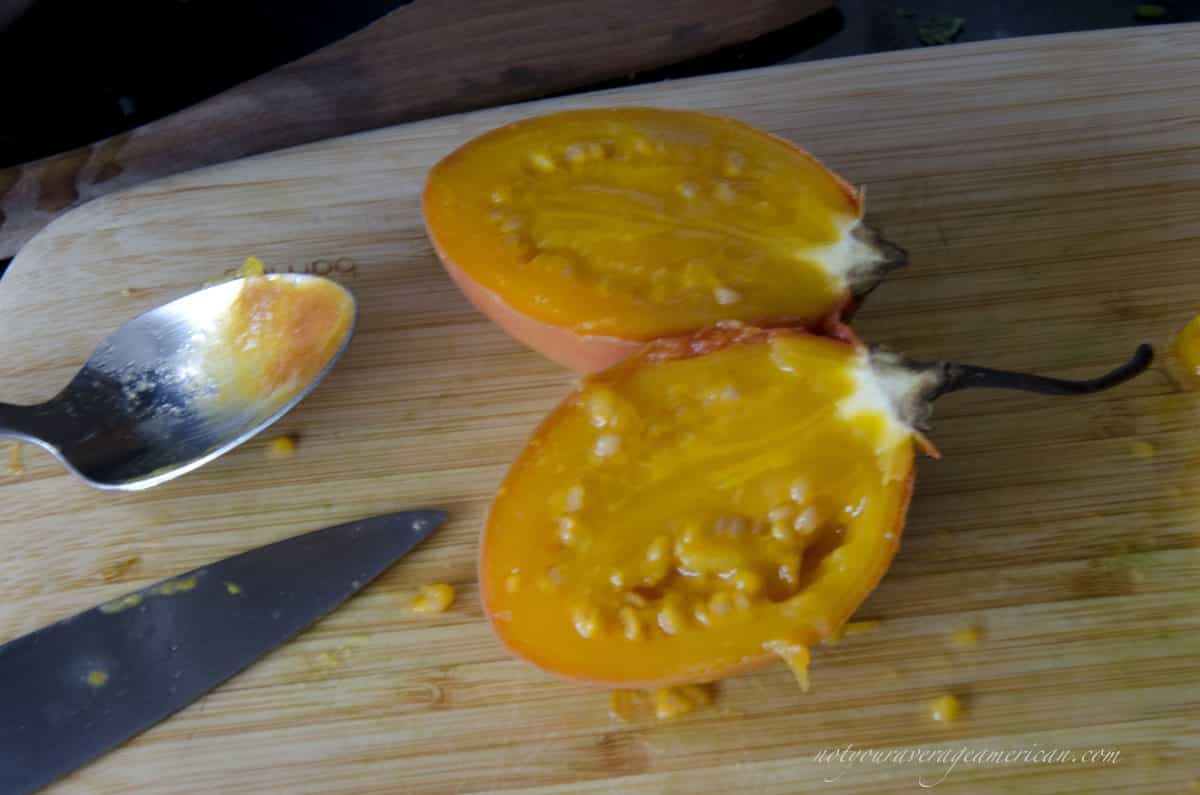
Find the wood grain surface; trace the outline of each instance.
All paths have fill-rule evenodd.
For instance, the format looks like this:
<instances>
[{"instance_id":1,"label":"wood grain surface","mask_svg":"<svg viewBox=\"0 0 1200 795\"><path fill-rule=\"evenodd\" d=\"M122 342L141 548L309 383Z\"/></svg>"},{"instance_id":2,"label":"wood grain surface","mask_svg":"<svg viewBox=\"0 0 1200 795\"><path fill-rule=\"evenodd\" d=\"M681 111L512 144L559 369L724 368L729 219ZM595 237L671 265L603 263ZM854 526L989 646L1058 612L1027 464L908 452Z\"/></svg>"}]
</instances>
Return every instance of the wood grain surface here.
<instances>
[{"instance_id":1,"label":"wood grain surface","mask_svg":"<svg viewBox=\"0 0 1200 795\"><path fill-rule=\"evenodd\" d=\"M558 93L701 55L766 34L829 7L833 0L666 0L654 4L652 14L643 1L627 0L442 0L411 3L339 42L175 114L103 141L23 166L0 169L0 258L9 257L52 218L90 199L158 177L273 150L426 117L457 112Z\"/></svg>"},{"instance_id":2,"label":"wood grain surface","mask_svg":"<svg viewBox=\"0 0 1200 795\"><path fill-rule=\"evenodd\" d=\"M943 793L1181 793L1197 786L1200 704L1197 577L1200 567L1200 395L1183 390L1162 365L1115 392L1074 400L999 393L952 395L939 404L932 435L945 457L921 463L909 525L895 566L858 614L881 627L814 653L813 692L802 694L783 667L722 682L715 707L663 725L611 721L605 692L552 679L504 656L480 612L475 567L477 540L491 493L538 418L564 394L572 377L511 341L473 311L438 267L422 229L417 199L428 167L467 138L506 121L559 108L646 103L727 113L803 143L867 192L874 220L911 250L912 266L874 293L856 324L866 338L915 355L1083 377L1121 361L1143 340L1161 349L1200 306L1200 26L1010 40L753 71L510 107L395 127L178 176L98 200L59 219L24 248L0 286L0 399L31 402L55 392L103 335L137 312L174 298L255 253L276 268L332 272L362 297L361 327L342 364L278 429L301 437L295 458L272 461L263 438L174 483L139 495L90 492L40 451L27 451L25 475L0 475L0 639L9 638L133 588L261 543L361 516L417 506L447 507L451 523L361 595L311 631L169 721L61 783L58 793L729 793L910 793L931 782ZM819 750L850 745L860 749L1119 750L1116 764L964 763L821 763ZM434 580L454 583L461 598L448 613L419 619L404 613L403 595ZM931 722L925 705L942 692L962 696L965 715L950 726ZM103 568L134 556L139 563L113 583L101 579ZM956 648L950 634L974 626L983 632L977 647Z\"/></svg>"}]
</instances>

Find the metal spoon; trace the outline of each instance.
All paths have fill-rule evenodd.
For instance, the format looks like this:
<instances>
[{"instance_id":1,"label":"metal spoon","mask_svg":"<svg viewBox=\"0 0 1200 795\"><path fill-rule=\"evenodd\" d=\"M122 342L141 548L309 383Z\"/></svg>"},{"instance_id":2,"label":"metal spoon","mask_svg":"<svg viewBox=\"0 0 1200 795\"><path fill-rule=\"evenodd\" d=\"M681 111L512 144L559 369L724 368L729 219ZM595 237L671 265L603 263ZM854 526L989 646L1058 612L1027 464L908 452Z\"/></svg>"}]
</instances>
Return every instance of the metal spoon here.
<instances>
[{"instance_id":1,"label":"metal spoon","mask_svg":"<svg viewBox=\"0 0 1200 795\"><path fill-rule=\"evenodd\" d=\"M80 371L57 396L40 405L24 406L0 403L0 435L40 445L60 460L68 470L93 487L108 490L136 491L152 487L191 471L229 451L276 421L316 387L342 354L353 333L357 307L352 293L338 285L350 300L352 318L334 352L311 380L270 396L244 396L237 400L212 400L221 385L204 342L212 338L242 289L245 279L236 279L205 288L141 315L122 326L96 349ZM288 274L268 277L298 283L320 277Z\"/></svg>"}]
</instances>

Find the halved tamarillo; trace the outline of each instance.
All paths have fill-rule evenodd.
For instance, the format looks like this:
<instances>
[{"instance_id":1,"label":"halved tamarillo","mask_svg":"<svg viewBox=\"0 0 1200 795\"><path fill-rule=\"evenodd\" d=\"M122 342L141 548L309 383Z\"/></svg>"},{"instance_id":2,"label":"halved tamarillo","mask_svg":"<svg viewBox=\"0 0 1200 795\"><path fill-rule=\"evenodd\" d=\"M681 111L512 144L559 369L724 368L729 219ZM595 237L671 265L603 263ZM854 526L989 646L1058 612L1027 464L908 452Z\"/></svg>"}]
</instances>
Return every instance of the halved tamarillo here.
<instances>
[{"instance_id":1,"label":"halved tamarillo","mask_svg":"<svg viewBox=\"0 0 1200 795\"><path fill-rule=\"evenodd\" d=\"M437 164L427 180L423 203L427 233L448 272L475 306L515 337L559 363L580 371L600 370L634 353L645 341L695 331L723 320L820 328L828 319L841 320L886 272L905 263L904 251L884 241L863 223L863 195L798 146L735 120L696 112L642 108L567 111L520 121L473 139Z\"/></svg>"},{"instance_id":2,"label":"halved tamarillo","mask_svg":"<svg viewBox=\"0 0 1200 795\"><path fill-rule=\"evenodd\" d=\"M695 335L657 341L615 368L590 376L544 420L513 465L494 501L482 541L481 578L484 606L500 639L514 654L556 674L617 687L654 687L713 680L782 655L803 675L809 647L837 632L883 576L897 550L913 483L914 446L926 446L920 431L934 397L966 387L997 387L1064 394L1091 392L1118 384L1144 370L1153 354L1144 345L1131 362L1095 381L1074 382L945 363L914 363L892 354L867 351L847 334L839 339L786 329L764 330L731 323Z\"/></svg>"}]
</instances>

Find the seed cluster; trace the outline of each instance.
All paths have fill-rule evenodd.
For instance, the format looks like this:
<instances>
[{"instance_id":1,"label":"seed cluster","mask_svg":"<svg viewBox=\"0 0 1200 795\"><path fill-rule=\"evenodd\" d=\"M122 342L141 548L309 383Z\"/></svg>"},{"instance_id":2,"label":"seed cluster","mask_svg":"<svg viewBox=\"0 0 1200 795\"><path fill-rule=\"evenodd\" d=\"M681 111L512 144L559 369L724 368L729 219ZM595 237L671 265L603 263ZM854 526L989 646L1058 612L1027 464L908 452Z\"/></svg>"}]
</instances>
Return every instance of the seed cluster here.
<instances>
[{"instance_id":1,"label":"seed cluster","mask_svg":"<svg viewBox=\"0 0 1200 795\"><path fill-rule=\"evenodd\" d=\"M842 530L809 499L807 485L798 479L791 488L792 499L773 508L763 520L732 513L689 519L648 538L641 552L621 565L599 574L582 566L598 540L587 518L587 491L583 483L570 486L561 497L563 512L549 531L550 541L563 547L560 562L531 578L515 569L505 577L505 590L513 595L529 585L548 596L571 599L570 617L575 631L584 638L621 636L631 642L723 625L749 617L757 607L782 601L802 591L805 575L837 546Z\"/></svg>"},{"instance_id":2,"label":"seed cluster","mask_svg":"<svg viewBox=\"0 0 1200 795\"><path fill-rule=\"evenodd\" d=\"M560 147L536 149L524 154L517 176L510 182L494 186L487 195L492 208L487 216L498 232L505 247L523 265L541 272L593 285L604 295L622 291L656 303L685 296L726 308L742 301L744 296L728 266L728 260L752 257L753 246L738 241L738 232L713 221L723 210L742 205L757 216L774 215L771 204L762 199L745 154L734 149L712 153L702 147L692 147L636 136L573 141ZM665 191L657 187L603 188L612 195L620 195L649 209L637 222L648 235L670 234L675 227L696 225L700 234L723 240L709 256L696 256L679 263L643 263L614 255L612 246L592 246L562 232L555 221L540 223L544 218L566 216L559 205L573 197L585 205L587 192L598 190L590 179L595 171L616 163L627 164L640 162L651 168L670 168L687 175ZM544 199L552 191L561 197L559 202L548 202Z\"/></svg>"}]
</instances>

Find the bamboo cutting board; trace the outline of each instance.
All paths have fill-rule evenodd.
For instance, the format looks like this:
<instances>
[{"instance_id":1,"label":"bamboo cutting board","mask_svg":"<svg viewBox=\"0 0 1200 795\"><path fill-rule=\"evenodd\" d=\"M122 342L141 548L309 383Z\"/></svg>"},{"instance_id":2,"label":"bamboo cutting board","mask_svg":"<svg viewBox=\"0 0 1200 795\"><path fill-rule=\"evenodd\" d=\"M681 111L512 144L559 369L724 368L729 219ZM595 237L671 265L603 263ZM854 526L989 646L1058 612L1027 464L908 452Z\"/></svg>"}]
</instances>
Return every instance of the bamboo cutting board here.
<instances>
[{"instance_id":1,"label":"bamboo cutting board","mask_svg":"<svg viewBox=\"0 0 1200 795\"><path fill-rule=\"evenodd\" d=\"M1200 26L1182 26L1006 41L760 70L511 107L397 127L204 170L110 196L60 218L23 249L0 284L0 400L35 402L61 387L97 341L131 315L180 295L254 254L278 268L331 274L359 292L361 327L342 364L278 429L301 437L296 457L272 461L263 438L178 481L140 495L99 494L73 481L44 453L27 451L24 475L0 475L0 639L7 639L128 590L257 544L369 514L420 506L449 508L452 522L360 596L307 634L169 721L61 783L58 793L457 793L530 791L545 793L909 793L932 783L945 793L1184 792L1199 785L1200 653L1196 582L1200 559L1200 396L1183 391L1162 367L1114 392L1074 401L1003 393L954 396L939 404L933 435L945 458L922 463L904 546L890 573L858 615L881 626L816 652L809 695L781 667L721 683L716 706L668 724L623 724L606 717L606 693L554 680L503 655L481 615L475 576L476 543L491 492L539 417L564 394L572 377L509 340L472 310L437 266L420 224L418 197L428 167L468 137L515 118L566 107L651 104L728 113L803 143L851 181L868 187L870 213L912 256L912 266L874 294L856 326L866 338L924 358L946 358L1080 377L1106 370L1146 340L1163 349L1200 302ZM959 763L950 773L942 762L822 763L817 753L851 744L857 749L1118 750L1116 763ZM448 613L421 619L406 615L402 600L417 584L451 581L460 599ZM965 716L947 727L928 720L925 704L945 691L963 697ZM955 647L952 632L979 626L978 646ZM134 557L133 567L106 582L105 567Z\"/></svg>"}]
</instances>

